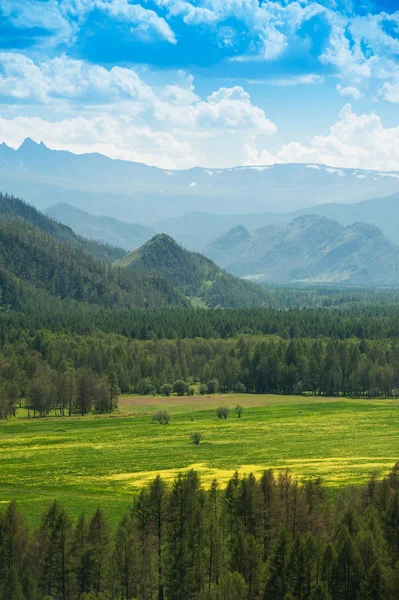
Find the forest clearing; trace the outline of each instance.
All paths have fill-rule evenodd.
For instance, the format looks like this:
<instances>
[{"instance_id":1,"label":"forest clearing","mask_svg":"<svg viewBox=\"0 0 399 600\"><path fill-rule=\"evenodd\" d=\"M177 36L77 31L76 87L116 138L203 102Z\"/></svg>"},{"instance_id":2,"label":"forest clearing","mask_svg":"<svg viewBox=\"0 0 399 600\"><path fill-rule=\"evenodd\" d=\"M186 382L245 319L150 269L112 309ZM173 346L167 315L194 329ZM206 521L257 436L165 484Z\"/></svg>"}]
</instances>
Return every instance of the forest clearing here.
<instances>
[{"instance_id":1,"label":"forest clearing","mask_svg":"<svg viewBox=\"0 0 399 600\"><path fill-rule=\"evenodd\" d=\"M341 486L365 482L373 471L384 476L397 460L399 445L399 400L357 400L338 398L236 394L179 397L146 396L122 396L119 401L119 412L111 415L94 415L27 419L25 411L20 408L16 418L0 423L0 502L5 503L15 498L28 522L36 523L42 512L55 497L62 502L74 518L83 510L90 512L101 506L112 521L116 522L131 502L135 492L158 474L170 482L180 470L195 469L206 487L215 477L223 485L236 469L242 474L260 474L266 469L288 469L301 482L311 478L321 477L325 485L333 490ZM159 409L167 409L172 417L169 424L161 425L150 418ZM222 404L231 408L227 419L217 419L216 408ZM189 441L191 432L201 432L204 438L197 447ZM238 419L234 410L237 404L243 407L243 415Z\"/></svg>"}]
</instances>

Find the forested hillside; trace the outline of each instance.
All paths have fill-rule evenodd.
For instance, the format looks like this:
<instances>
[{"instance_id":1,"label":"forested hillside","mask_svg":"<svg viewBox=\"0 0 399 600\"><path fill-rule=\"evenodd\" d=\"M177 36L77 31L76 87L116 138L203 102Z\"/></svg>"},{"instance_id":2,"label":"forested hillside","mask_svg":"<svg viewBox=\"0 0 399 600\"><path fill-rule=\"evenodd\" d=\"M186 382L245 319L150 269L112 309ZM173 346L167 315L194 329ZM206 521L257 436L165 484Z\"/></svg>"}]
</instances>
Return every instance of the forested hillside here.
<instances>
[{"instance_id":1,"label":"forested hillside","mask_svg":"<svg viewBox=\"0 0 399 600\"><path fill-rule=\"evenodd\" d=\"M0 221L0 256L3 278L2 303L5 308L23 308L32 287L47 293L47 297L34 292L39 297L51 306L54 299L69 299L84 303L107 307L156 307L174 304L183 306L188 304L178 292L162 277L128 272L97 260L84 253L83 249L76 249L69 244L57 242L55 238L39 231L25 221Z\"/></svg>"},{"instance_id":2,"label":"forested hillside","mask_svg":"<svg viewBox=\"0 0 399 600\"><path fill-rule=\"evenodd\" d=\"M29 204L16 197L0 193L0 219L10 221L22 221L30 224L43 233L50 235L59 242L66 243L75 248L83 250L85 253L93 256L98 259L109 262L122 256L124 252L121 248L108 245L80 237L69 227L58 222L48 217Z\"/></svg>"},{"instance_id":3,"label":"forested hillside","mask_svg":"<svg viewBox=\"0 0 399 600\"><path fill-rule=\"evenodd\" d=\"M158 234L140 248L125 255L113 264L127 268L132 271L162 275L175 286L185 295L201 306L214 307L253 307L266 304L269 298L264 290L248 282L243 281L225 272L204 256L185 250L166 234Z\"/></svg>"}]
</instances>

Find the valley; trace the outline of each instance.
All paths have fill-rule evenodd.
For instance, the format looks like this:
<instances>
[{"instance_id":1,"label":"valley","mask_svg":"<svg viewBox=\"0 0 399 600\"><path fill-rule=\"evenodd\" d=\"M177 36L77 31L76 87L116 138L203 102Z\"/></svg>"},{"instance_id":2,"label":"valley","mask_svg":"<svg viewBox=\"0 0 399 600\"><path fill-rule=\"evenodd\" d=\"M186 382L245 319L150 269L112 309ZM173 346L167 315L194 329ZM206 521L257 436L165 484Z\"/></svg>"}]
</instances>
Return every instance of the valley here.
<instances>
[{"instance_id":1,"label":"valley","mask_svg":"<svg viewBox=\"0 0 399 600\"><path fill-rule=\"evenodd\" d=\"M22 512L30 522L37 523L39 516L53 498L57 498L75 519L83 509L91 513L100 505L113 523L117 523L139 489L159 474L170 483L179 471L191 468L197 470L207 488L215 477L224 486L237 469L242 474L253 473L258 476L266 469L273 468L277 477L279 470L287 468L300 482L321 477L324 485L335 493L344 485L364 483L373 471L385 476L397 458L399 419L399 400L362 400L319 397L231 394L189 397L135 396L128 395L120 397L118 411L111 416L88 415L60 418L50 416L45 419L26 419L26 412L19 408L16 420L0 421L0 502L5 503L17 496ZM167 426L151 422L151 415L160 408L169 410L173 418ZM232 409L226 421L216 418L216 407L227 404ZM198 447L190 443L189 434L193 431L201 431L205 437ZM245 408L239 420L233 410L238 403Z\"/></svg>"},{"instance_id":2,"label":"valley","mask_svg":"<svg viewBox=\"0 0 399 600\"><path fill-rule=\"evenodd\" d=\"M0 579L0 600L399 600L399 4L390 0L0 0Z\"/></svg>"}]
</instances>

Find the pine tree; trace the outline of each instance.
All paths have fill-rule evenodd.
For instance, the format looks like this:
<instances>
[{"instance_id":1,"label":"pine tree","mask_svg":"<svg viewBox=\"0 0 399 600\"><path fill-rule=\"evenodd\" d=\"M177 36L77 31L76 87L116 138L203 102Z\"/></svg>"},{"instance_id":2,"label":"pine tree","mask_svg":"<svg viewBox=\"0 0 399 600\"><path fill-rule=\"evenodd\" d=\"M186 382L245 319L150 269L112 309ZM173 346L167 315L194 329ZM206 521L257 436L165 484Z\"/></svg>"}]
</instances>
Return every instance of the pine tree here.
<instances>
[{"instance_id":1,"label":"pine tree","mask_svg":"<svg viewBox=\"0 0 399 600\"><path fill-rule=\"evenodd\" d=\"M288 591L287 572L290 548L290 539L286 530L282 529L276 541L267 565L267 573L264 600L283 600L285 595Z\"/></svg>"},{"instance_id":2,"label":"pine tree","mask_svg":"<svg viewBox=\"0 0 399 600\"><path fill-rule=\"evenodd\" d=\"M107 590L108 570L110 562L111 548L111 532L108 524L101 509L97 509L91 520L89 525L87 539L89 547L89 551L88 555L90 567L90 577L92 589L98 594Z\"/></svg>"}]
</instances>

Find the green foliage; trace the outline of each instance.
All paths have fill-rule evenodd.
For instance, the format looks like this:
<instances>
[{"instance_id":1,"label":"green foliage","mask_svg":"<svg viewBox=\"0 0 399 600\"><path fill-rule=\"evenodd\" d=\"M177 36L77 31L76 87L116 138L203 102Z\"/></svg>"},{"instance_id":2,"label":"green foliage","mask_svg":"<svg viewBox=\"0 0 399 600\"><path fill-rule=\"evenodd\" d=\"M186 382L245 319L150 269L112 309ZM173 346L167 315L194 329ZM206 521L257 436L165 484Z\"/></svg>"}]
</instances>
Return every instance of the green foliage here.
<instances>
[{"instance_id":1,"label":"green foliage","mask_svg":"<svg viewBox=\"0 0 399 600\"><path fill-rule=\"evenodd\" d=\"M195 445L199 445L204 438L204 436L202 432L193 432L191 433L190 434L190 439L191 443Z\"/></svg>"},{"instance_id":2,"label":"green foliage","mask_svg":"<svg viewBox=\"0 0 399 600\"><path fill-rule=\"evenodd\" d=\"M227 419L231 409L227 406L226 405L222 405L217 407L216 412L218 419L226 420Z\"/></svg>"},{"instance_id":3,"label":"green foliage","mask_svg":"<svg viewBox=\"0 0 399 600\"><path fill-rule=\"evenodd\" d=\"M160 423L161 424L169 424L172 418L172 416L170 412L166 410L157 410L159 411L155 411L152 415L152 421L156 421Z\"/></svg>"},{"instance_id":4,"label":"green foliage","mask_svg":"<svg viewBox=\"0 0 399 600\"><path fill-rule=\"evenodd\" d=\"M240 404L236 405L235 410L234 408L237 418L241 418L243 414L244 410L244 409Z\"/></svg>"},{"instance_id":5,"label":"green foliage","mask_svg":"<svg viewBox=\"0 0 399 600\"><path fill-rule=\"evenodd\" d=\"M179 396L183 396L184 394L188 392L189 387L187 383L182 380L178 380L174 382L173 387L173 391L179 395Z\"/></svg>"},{"instance_id":6,"label":"green foliage","mask_svg":"<svg viewBox=\"0 0 399 600\"><path fill-rule=\"evenodd\" d=\"M173 390L173 385L169 383L166 383L162 385L160 389L161 394L165 396L170 396Z\"/></svg>"},{"instance_id":7,"label":"green foliage","mask_svg":"<svg viewBox=\"0 0 399 600\"><path fill-rule=\"evenodd\" d=\"M212 379L214 380L208 381L207 385L207 389L208 393L213 394L217 393L217 392L219 389L219 381L216 379Z\"/></svg>"}]
</instances>

